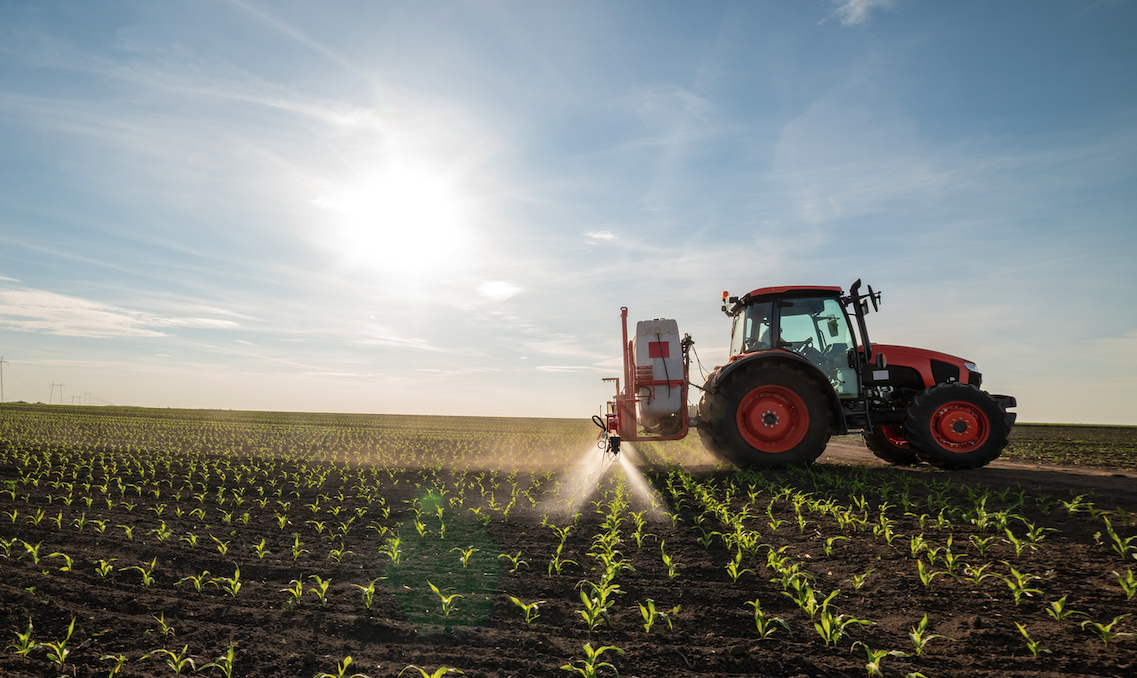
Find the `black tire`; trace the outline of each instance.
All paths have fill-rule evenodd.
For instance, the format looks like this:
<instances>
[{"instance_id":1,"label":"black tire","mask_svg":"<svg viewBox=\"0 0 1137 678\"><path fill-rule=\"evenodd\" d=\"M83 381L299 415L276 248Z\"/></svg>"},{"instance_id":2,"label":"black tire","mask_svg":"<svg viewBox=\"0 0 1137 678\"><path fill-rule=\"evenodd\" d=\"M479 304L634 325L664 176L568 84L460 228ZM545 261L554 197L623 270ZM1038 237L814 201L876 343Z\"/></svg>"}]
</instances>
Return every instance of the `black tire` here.
<instances>
[{"instance_id":1,"label":"black tire","mask_svg":"<svg viewBox=\"0 0 1137 678\"><path fill-rule=\"evenodd\" d=\"M806 465L813 462L824 450L830 435L830 413L819 385L804 373L783 364L759 363L730 374L717 388L713 396L704 399L703 416L709 428L700 430L708 450L736 466L767 468L789 465Z\"/></svg>"},{"instance_id":2,"label":"black tire","mask_svg":"<svg viewBox=\"0 0 1137 678\"><path fill-rule=\"evenodd\" d=\"M876 456L884 461L895 465L912 466L920 464L921 460L908 443L904 435L903 426L898 424L874 424L872 433L861 433L867 448Z\"/></svg>"},{"instance_id":3,"label":"black tire","mask_svg":"<svg viewBox=\"0 0 1137 678\"><path fill-rule=\"evenodd\" d=\"M904 424L905 435L912 449L921 460L938 467L948 469L970 469L985 466L999 456L1006 445L1009 428L1004 412L989 394L971 385L950 382L934 385L915 396L907 409Z\"/></svg>"}]
</instances>

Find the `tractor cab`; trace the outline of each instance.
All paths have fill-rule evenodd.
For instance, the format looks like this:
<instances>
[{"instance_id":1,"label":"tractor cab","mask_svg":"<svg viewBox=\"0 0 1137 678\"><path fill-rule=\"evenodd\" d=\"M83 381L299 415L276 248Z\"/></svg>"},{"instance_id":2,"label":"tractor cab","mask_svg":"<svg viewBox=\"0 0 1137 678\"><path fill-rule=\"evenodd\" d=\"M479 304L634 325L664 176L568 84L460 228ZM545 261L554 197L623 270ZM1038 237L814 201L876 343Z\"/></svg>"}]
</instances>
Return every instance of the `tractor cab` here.
<instances>
[{"instance_id":1,"label":"tractor cab","mask_svg":"<svg viewBox=\"0 0 1137 678\"><path fill-rule=\"evenodd\" d=\"M773 287L757 289L739 298L730 298L734 307L725 310L733 319L730 353L731 361L759 351L782 351L791 353L818 369L840 398L855 398L860 395L854 351L857 345L839 287Z\"/></svg>"}]
</instances>

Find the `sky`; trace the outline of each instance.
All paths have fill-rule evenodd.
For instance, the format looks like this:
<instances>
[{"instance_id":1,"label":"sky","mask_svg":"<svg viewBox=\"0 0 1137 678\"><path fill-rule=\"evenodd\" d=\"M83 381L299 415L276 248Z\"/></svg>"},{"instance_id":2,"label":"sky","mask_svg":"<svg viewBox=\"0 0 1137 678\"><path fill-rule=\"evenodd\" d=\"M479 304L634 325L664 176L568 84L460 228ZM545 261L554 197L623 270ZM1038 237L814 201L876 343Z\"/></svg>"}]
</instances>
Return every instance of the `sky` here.
<instances>
[{"instance_id":1,"label":"sky","mask_svg":"<svg viewBox=\"0 0 1137 678\"><path fill-rule=\"evenodd\" d=\"M1137 424L1137 3L1133 0L934 0L315 2L246 0L9 2L0 6L0 349L5 400L225 409L569 417L597 414L613 389L600 378L620 375L620 306L631 319L675 318L706 369L726 361L730 330L719 297L774 285L848 285L859 278L883 293L880 311L868 317L872 340L939 350L977 362L986 390L1017 396L1020 422Z\"/></svg>"}]
</instances>

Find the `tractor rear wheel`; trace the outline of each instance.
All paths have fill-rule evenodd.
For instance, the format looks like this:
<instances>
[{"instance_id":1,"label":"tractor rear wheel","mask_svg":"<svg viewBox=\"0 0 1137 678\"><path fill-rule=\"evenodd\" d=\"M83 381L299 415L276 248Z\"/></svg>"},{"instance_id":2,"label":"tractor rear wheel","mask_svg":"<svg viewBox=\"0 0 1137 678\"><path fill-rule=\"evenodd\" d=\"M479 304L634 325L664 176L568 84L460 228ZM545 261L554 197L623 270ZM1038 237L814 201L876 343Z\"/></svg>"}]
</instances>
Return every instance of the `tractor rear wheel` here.
<instances>
[{"instance_id":1,"label":"tractor rear wheel","mask_svg":"<svg viewBox=\"0 0 1137 678\"><path fill-rule=\"evenodd\" d=\"M903 425L894 423L874 424L872 432L861 434L867 447L876 456L884 461L896 465L911 466L920 464L921 460L913 450L905 437Z\"/></svg>"},{"instance_id":2,"label":"tractor rear wheel","mask_svg":"<svg viewBox=\"0 0 1137 678\"><path fill-rule=\"evenodd\" d=\"M710 429L699 430L704 437L710 439L707 449L739 467L773 467L787 465L804 465L813 462L824 450L830 436L830 414L819 386L804 373L782 364L760 363L731 373L705 404L705 419Z\"/></svg>"},{"instance_id":3,"label":"tractor rear wheel","mask_svg":"<svg viewBox=\"0 0 1137 678\"><path fill-rule=\"evenodd\" d=\"M949 382L930 387L913 398L906 412L904 427L906 437L912 449L921 460L938 467L949 469L970 469L984 466L998 457L1007 443L1009 428L1004 412L990 395L971 385Z\"/></svg>"}]
</instances>

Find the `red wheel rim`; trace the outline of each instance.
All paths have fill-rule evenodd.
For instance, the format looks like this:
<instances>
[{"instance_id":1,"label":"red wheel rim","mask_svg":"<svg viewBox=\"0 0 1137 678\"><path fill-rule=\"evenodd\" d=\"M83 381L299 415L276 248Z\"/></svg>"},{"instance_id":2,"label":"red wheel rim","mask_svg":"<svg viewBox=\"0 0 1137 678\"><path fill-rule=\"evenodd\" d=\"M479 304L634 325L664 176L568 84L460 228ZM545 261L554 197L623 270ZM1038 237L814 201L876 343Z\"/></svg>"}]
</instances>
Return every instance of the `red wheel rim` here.
<instances>
[{"instance_id":1,"label":"red wheel rim","mask_svg":"<svg viewBox=\"0 0 1137 678\"><path fill-rule=\"evenodd\" d=\"M781 386L769 385L756 388L744 397L737 410L737 422L740 433L749 444L760 451L768 453L780 453L792 449L804 439L809 425L809 415L803 400L794 391Z\"/></svg>"},{"instance_id":2,"label":"red wheel rim","mask_svg":"<svg viewBox=\"0 0 1137 678\"><path fill-rule=\"evenodd\" d=\"M961 401L954 401L946 404L937 409L930 420L930 427L933 437L942 448L955 453L964 453L969 452L986 442L990 434L990 427L986 415L973 404Z\"/></svg>"},{"instance_id":3,"label":"red wheel rim","mask_svg":"<svg viewBox=\"0 0 1137 678\"><path fill-rule=\"evenodd\" d=\"M899 424L884 424L879 427L880 434L888 443L894 447L902 449L909 449L909 445Z\"/></svg>"}]
</instances>

